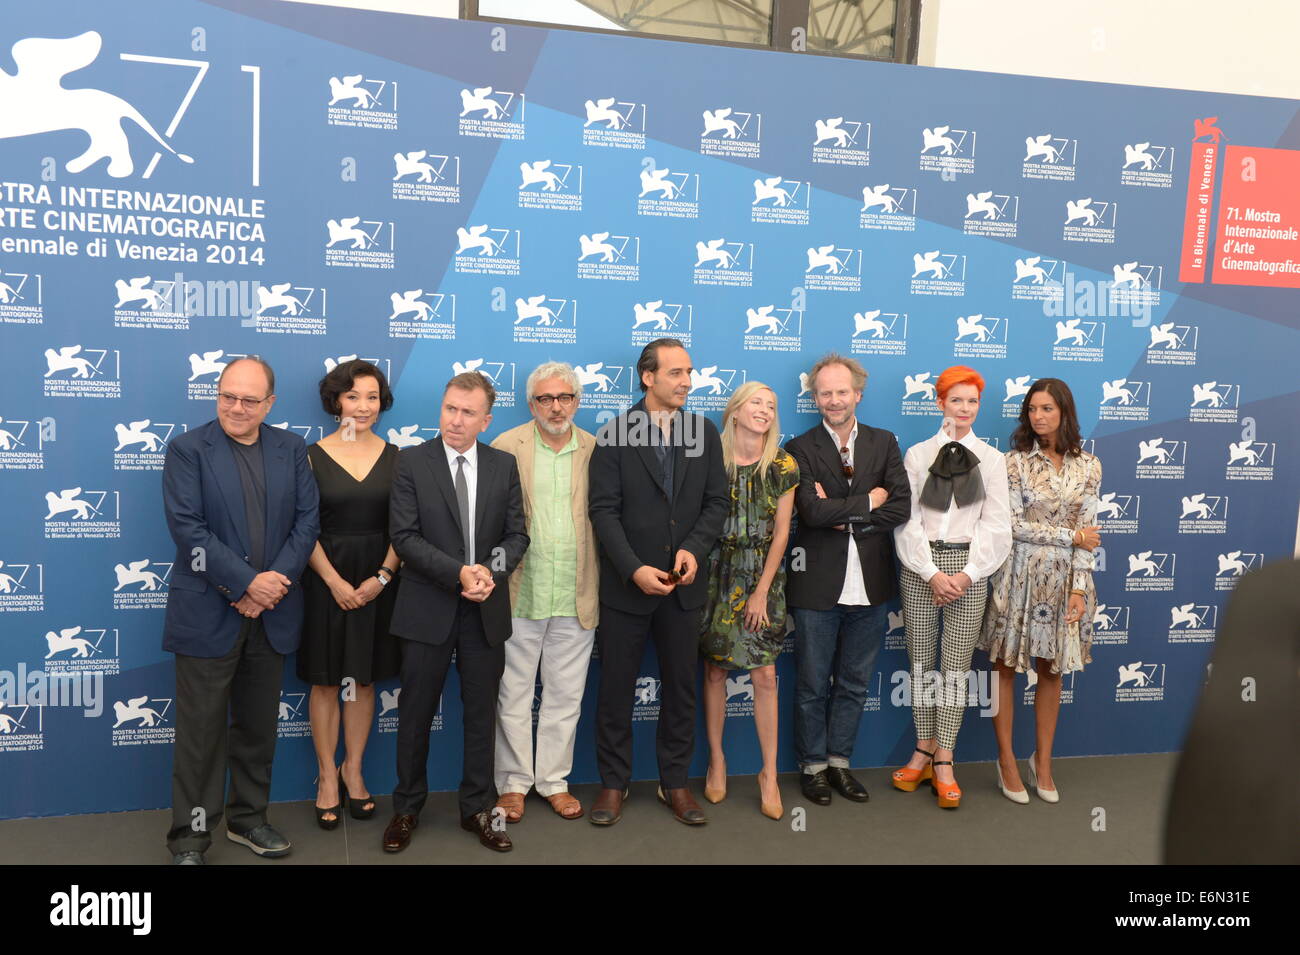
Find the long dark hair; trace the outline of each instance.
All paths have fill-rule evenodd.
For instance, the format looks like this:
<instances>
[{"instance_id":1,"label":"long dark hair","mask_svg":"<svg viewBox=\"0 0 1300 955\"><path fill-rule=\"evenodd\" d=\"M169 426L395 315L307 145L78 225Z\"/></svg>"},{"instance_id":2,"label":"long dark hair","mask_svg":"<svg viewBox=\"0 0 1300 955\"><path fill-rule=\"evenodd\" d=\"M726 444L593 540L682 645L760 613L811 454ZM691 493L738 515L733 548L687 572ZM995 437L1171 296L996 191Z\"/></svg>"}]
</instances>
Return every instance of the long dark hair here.
<instances>
[{"instance_id":1,"label":"long dark hair","mask_svg":"<svg viewBox=\"0 0 1300 955\"><path fill-rule=\"evenodd\" d=\"M1056 378L1043 378L1035 381L1025 396L1019 416L1019 425L1011 437L1011 445L1014 450L1024 452L1031 451L1040 445L1029 421L1029 409L1032 398L1037 393L1046 391L1058 406L1060 413L1060 422L1056 437L1056 447L1063 453L1078 457L1082 452L1081 439L1075 405L1071 391L1065 382Z\"/></svg>"}]
</instances>

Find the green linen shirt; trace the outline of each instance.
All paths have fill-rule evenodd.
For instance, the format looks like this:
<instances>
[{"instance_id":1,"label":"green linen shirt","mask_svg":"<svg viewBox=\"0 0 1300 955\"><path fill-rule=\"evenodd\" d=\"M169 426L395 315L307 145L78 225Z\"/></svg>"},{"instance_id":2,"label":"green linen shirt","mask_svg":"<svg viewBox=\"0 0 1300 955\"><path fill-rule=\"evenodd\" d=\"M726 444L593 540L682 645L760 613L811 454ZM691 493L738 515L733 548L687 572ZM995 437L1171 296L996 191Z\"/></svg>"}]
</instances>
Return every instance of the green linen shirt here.
<instances>
[{"instance_id":1,"label":"green linen shirt","mask_svg":"<svg viewBox=\"0 0 1300 955\"><path fill-rule=\"evenodd\" d=\"M577 539L572 514L572 455L578 451L577 432L572 430L568 443L558 453L545 443L534 424L535 452L532 479L532 509L528 531L530 542L523 566L518 602L512 613L518 618L537 620L560 616L576 616Z\"/></svg>"}]
</instances>

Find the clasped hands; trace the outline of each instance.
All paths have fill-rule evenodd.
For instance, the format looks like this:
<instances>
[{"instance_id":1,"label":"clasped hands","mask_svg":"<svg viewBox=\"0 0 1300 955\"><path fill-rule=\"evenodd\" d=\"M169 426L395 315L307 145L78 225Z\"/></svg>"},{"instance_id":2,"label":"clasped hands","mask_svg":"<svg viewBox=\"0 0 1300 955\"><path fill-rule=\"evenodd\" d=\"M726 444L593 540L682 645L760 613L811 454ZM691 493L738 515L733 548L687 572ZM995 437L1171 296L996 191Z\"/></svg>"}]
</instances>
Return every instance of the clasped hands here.
<instances>
[{"instance_id":1,"label":"clasped hands","mask_svg":"<svg viewBox=\"0 0 1300 955\"><path fill-rule=\"evenodd\" d=\"M462 588L460 596L472 601L482 603L488 599L495 587L495 582L489 569L481 564L463 566L460 572L460 580Z\"/></svg>"},{"instance_id":2,"label":"clasped hands","mask_svg":"<svg viewBox=\"0 0 1300 955\"><path fill-rule=\"evenodd\" d=\"M888 498L888 491L882 487L875 487L869 493L872 509L876 509L882 506ZM814 482L814 486L816 494L819 499L827 499L828 496L820 482ZM841 531L846 530L846 526L842 524L832 526L834 530Z\"/></svg>"},{"instance_id":3,"label":"clasped hands","mask_svg":"<svg viewBox=\"0 0 1300 955\"><path fill-rule=\"evenodd\" d=\"M275 571L263 571L255 576L248 586L243 596L238 601L230 603L241 615L250 619L258 617L262 612L273 609L288 592L292 582L287 576Z\"/></svg>"},{"instance_id":4,"label":"clasped hands","mask_svg":"<svg viewBox=\"0 0 1300 955\"><path fill-rule=\"evenodd\" d=\"M361 585L354 587L341 577L329 584L330 591L339 607L346 611L360 608L371 602L384 590L377 576L372 576L363 581Z\"/></svg>"},{"instance_id":5,"label":"clasped hands","mask_svg":"<svg viewBox=\"0 0 1300 955\"><path fill-rule=\"evenodd\" d=\"M964 572L950 575L940 571L936 571L929 581L934 600L935 606L944 606L955 601L965 594L972 582L970 577Z\"/></svg>"},{"instance_id":6,"label":"clasped hands","mask_svg":"<svg viewBox=\"0 0 1300 955\"><path fill-rule=\"evenodd\" d=\"M679 549L676 553L673 564L674 572L664 571L649 565L642 565L632 574L632 580L645 594L662 596L671 593L677 585L690 585L694 580L699 566L694 554L685 549ZM677 574L677 579L673 579L673 573Z\"/></svg>"}]
</instances>

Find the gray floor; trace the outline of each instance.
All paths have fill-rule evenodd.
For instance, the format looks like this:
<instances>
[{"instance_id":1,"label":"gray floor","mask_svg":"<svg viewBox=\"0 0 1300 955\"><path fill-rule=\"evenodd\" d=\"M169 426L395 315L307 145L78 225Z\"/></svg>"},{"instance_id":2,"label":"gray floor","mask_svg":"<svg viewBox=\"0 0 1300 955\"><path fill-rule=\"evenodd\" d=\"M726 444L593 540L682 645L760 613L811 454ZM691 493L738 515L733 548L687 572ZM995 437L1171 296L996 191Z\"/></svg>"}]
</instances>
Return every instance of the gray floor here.
<instances>
[{"instance_id":1,"label":"gray floor","mask_svg":"<svg viewBox=\"0 0 1300 955\"><path fill-rule=\"evenodd\" d=\"M390 856L381 850L381 835L392 807L383 796L373 819L362 823L345 816L339 828L329 833L316 828L310 802L275 804L270 818L295 844L291 856L280 860L259 860L246 849L219 838L208 853L209 864L433 864L744 863L1007 863L1113 865L1158 864L1166 798L1177 754L1059 759L1053 770L1062 800L1052 806L1032 796L1029 805L1015 805L997 793L993 762L957 766L964 797L958 811L939 811L927 787L907 795L891 788L887 768L854 771L872 794L867 805L852 804L836 796L829 808L807 804L799 790L797 774L780 777L786 817L777 823L759 814L756 777L732 777L726 801L713 807L703 803L698 779L691 786L710 816L708 826L688 827L677 823L655 797L655 783L635 783L621 822L610 829L558 818L538 797L528 799L524 821L509 828L516 847L510 854L491 853L456 825L455 793L433 793L408 851ZM163 842L169 813L161 810L0 821L0 864L160 864L170 861ZM588 807L596 787L579 786L574 792ZM795 829L793 809L805 805L803 831Z\"/></svg>"}]
</instances>

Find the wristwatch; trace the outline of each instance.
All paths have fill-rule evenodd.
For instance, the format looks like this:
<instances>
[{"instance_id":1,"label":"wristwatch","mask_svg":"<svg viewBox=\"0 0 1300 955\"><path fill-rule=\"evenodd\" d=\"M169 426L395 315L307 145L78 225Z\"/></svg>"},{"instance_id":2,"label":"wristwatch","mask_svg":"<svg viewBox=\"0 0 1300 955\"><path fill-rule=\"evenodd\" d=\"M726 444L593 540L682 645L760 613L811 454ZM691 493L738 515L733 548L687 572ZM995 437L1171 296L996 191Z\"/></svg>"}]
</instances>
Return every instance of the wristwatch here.
<instances>
[{"instance_id":1,"label":"wristwatch","mask_svg":"<svg viewBox=\"0 0 1300 955\"><path fill-rule=\"evenodd\" d=\"M387 587L391 580L391 571L385 566L381 566L375 575L380 582L382 586Z\"/></svg>"}]
</instances>

